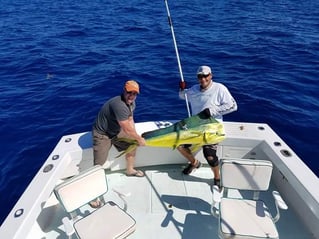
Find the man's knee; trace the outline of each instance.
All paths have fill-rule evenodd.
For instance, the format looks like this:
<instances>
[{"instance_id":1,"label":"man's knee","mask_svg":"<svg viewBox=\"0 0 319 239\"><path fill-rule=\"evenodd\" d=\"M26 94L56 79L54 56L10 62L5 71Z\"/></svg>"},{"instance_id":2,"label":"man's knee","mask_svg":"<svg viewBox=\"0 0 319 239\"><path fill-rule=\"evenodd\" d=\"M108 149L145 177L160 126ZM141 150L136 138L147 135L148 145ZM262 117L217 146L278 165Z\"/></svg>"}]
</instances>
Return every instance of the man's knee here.
<instances>
[{"instance_id":1,"label":"man's knee","mask_svg":"<svg viewBox=\"0 0 319 239\"><path fill-rule=\"evenodd\" d=\"M191 151L190 150L190 146L192 145L188 144L185 144L177 146L177 150L180 152L185 152L190 153Z\"/></svg>"},{"instance_id":2,"label":"man's knee","mask_svg":"<svg viewBox=\"0 0 319 239\"><path fill-rule=\"evenodd\" d=\"M211 167L215 167L219 165L219 162L217 154L217 146L215 145L205 145L203 148L203 150L204 156L207 162Z\"/></svg>"},{"instance_id":3,"label":"man's knee","mask_svg":"<svg viewBox=\"0 0 319 239\"><path fill-rule=\"evenodd\" d=\"M214 157L210 156L206 158L207 163L212 167L215 167L219 165L219 161L217 157Z\"/></svg>"},{"instance_id":4,"label":"man's knee","mask_svg":"<svg viewBox=\"0 0 319 239\"><path fill-rule=\"evenodd\" d=\"M178 145L176 149L179 151L183 151L184 149L185 148L181 145L179 145L179 147Z\"/></svg>"}]
</instances>

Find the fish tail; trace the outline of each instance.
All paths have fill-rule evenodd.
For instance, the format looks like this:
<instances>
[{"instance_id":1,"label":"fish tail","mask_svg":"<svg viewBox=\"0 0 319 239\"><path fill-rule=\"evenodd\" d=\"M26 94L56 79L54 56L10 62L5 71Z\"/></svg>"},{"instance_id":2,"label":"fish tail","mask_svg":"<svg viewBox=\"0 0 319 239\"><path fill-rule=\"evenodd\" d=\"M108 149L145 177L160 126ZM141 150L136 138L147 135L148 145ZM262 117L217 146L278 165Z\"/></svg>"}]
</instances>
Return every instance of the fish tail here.
<instances>
[{"instance_id":1,"label":"fish tail","mask_svg":"<svg viewBox=\"0 0 319 239\"><path fill-rule=\"evenodd\" d=\"M122 147L120 146L121 144L123 148L123 142L125 146L130 145L125 149L127 150L123 150L118 156L115 157L117 158L121 157L124 153L125 154L132 152L132 151L137 148L138 144L137 140L128 138L115 138L112 143L115 145L119 145L117 146Z\"/></svg>"},{"instance_id":2,"label":"fish tail","mask_svg":"<svg viewBox=\"0 0 319 239\"><path fill-rule=\"evenodd\" d=\"M121 157L123 155L131 152L137 148L137 145L135 144L131 145L127 148L127 149L122 152L117 156L115 157L117 158Z\"/></svg>"}]
</instances>

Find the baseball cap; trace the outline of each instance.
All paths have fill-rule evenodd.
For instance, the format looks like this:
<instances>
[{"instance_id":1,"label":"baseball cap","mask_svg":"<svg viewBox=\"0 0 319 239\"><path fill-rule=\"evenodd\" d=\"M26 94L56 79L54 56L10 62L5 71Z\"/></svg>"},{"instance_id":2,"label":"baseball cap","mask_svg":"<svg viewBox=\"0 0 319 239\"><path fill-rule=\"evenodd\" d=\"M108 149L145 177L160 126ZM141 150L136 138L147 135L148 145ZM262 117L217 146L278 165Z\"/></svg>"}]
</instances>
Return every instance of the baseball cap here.
<instances>
[{"instance_id":1,"label":"baseball cap","mask_svg":"<svg viewBox=\"0 0 319 239\"><path fill-rule=\"evenodd\" d=\"M206 75L211 74L211 68L208 66L200 66L197 71L197 75Z\"/></svg>"},{"instance_id":2,"label":"baseball cap","mask_svg":"<svg viewBox=\"0 0 319 239\"><path fill-rule=\"evenodd\" d=\"M139 85L136 81L132 80L130 80L125 83L125 87L124 87L127 92L133 92L131 91L135 92L140 93L139 89Z\"/></svg>"}]
</instances>

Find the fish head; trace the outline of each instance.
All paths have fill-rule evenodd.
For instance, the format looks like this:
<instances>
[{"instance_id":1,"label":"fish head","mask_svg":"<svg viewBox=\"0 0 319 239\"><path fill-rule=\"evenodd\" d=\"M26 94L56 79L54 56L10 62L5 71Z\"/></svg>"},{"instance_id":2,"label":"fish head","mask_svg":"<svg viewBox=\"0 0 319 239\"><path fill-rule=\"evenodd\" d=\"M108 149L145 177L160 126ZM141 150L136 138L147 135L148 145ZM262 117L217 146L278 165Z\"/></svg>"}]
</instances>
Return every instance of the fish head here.
<instances>
[{"instance_id":1,"label":"fish head","mask_svg":"<svg viewBox=\"0 0 319 239\"><path fill-rule=\"evenodd\" d=\"M220 142L224 140L225 138L225 134L223 125L219 123L219 124L206 128L203 135L203 140L205 144L215 144Z\"/></svg>"}]
</instances>

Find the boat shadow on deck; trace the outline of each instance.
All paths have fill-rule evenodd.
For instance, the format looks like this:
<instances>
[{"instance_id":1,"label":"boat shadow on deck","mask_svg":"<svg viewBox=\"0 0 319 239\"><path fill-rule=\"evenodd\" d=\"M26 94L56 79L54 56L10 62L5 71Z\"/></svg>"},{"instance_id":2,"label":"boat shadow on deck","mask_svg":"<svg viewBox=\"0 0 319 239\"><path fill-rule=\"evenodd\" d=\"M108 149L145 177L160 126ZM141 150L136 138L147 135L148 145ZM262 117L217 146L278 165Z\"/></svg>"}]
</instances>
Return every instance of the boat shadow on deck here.
<instances>
[{"instance_id":1,"label":"boat shadow on deck","mask_svg":"<svg viewBox=\"0 0 319 239\"><path fill-rule=\"evenodd\" d=\"M204 167L196 171L190 175L182 175L182 165L173 165L163 166L156 166L143 168L146 174L145 178L148 183L148 188L144 191L149 192L149 197L144 195L145 203L150 205L150 209L145 213L154 219L153 231L154 235L164 235L168 238L181 238L185 239L196 238L212 238L211 235L218 235L217 232L218 219L210 215L211 204L210 203L212 196L210 189L210 185L212 182L212 174L209 168ZM141 237L137 228L136 234L131 238L146 238L146 234Z\"/></svg>"}]
</instances>

